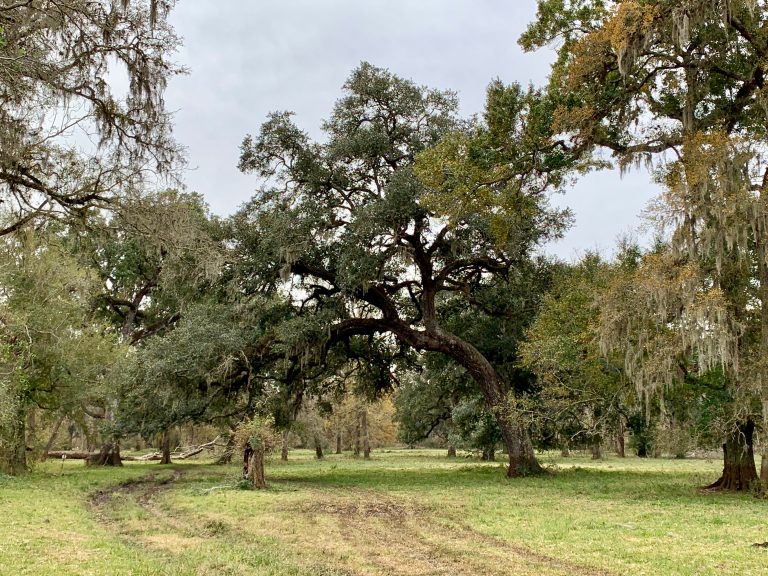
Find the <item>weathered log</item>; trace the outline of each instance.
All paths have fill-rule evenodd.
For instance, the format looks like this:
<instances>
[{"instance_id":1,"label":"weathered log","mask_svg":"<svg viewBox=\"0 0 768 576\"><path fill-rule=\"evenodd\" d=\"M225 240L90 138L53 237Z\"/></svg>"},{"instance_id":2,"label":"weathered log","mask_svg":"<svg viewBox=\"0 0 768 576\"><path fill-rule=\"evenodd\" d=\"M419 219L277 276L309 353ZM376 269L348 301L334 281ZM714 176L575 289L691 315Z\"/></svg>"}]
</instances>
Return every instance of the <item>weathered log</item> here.
<instances>
[{"instance_id":1,"label":"weathered log","mask_svg":"<svg viewBox=\"0 0 768 576\"><path fill-rule=\"evenodd\" d=\"M69 450L67 451L49 451L45 453L45 458L73 459L86 459L92 456L96 456L100 453L96 452L81 451Z\"/></svg>"},{"instance_id":2,"label":"weathered log","mask_svg":"<svg viewBox=\"0 0 768 576\"><path fill-rule=\"evenodd\" d=\"M44 454L46 458L94 460L101 455L100 451L91 452L89 451L65 450L63 451L49 451ZM211 441L191 448L183 452L173 452L173 459L186 459L198 454L207 449L211 450L218 446L225 446L219 442L220 436ZM140 456L121 456L121 460L132 461L160 461L162 458L162 452L153 452Z\"/></svg>"},{"instance_id":3,"label":"weathered log","mask_svg":"<svg viewBox=\"0 0 768 576\"><path fill-rule=\"evenodd\" d=\"M218 446L226 446L223 444L219 443L220 437L221 436L217 436L214 440L197 446L189 449L181 454L176 455L172 456L177 459L186 459L196 455L202 452L207 449L212 450Z\"/></svg>"}]
</instances>

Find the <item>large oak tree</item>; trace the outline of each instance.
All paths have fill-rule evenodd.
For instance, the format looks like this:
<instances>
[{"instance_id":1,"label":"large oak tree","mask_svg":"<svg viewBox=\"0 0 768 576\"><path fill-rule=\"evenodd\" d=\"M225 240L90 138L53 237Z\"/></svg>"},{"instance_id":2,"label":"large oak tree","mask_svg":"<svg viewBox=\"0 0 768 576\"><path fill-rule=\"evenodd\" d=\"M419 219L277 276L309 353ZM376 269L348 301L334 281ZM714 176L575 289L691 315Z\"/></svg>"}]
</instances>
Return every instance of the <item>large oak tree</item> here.
<instances>
[{"instance_id":1,"label":"large oak tree","mask_svg":"<svg viewBox=\"0 0 768 576\"><path fill-rule=\"evenodd\" d=\"M242 270L242 290L273 289L291 295L299 312L291 327L296 345L289 352L302 358L304 364L321 363L332 348L349 349L355 339L385 335L405 347L450 356L470 374L498 422L509 457L509 476L539 471L526 426L515 417L510 385L477 346L448 328L441 320L441 308L450 296L463 298L468 309L479 304L476 294L492 280L501 281L527 262L537 244L561 232L565 215L547 209L546 194L560 185L559 170L567 163L560 144L552 142L547 127L550 110L535 92L493 83L483 120L462 122L457 119L454 95L425 88L364 63L349 78L329 120L324 123L325 139L316 143L294 124L289 113L272 113L256 136L248 136L242 144L240 168L259 177L258 194L235 218Z\"/></svg>"},{"instance_id":2,"label":"large oak tree","mask_svg":"<svg viewBox=\"0 0 768 576\"><path fill-rule=\"evenodd\" d=\"M550 95L558 101L555 130L567 135L570 147L588 153L608 150L624 169L638 162L652 165L664 190L653 212L669 233L670 251L650 262L638 280L644 299L633 297L635 318L613 316L604 325L606 347L616 346L623 335L627 371L645 391L670 382L682 367L699 372L724 369L734 399L732 425L725 442L724 475L713 487L746 489L756 477L752 453L753 412L750 400L757 394L763 401L764 423L768 425L768 385L764 376L768 345L768 174L763 162L768 119L764 73L768 67L768 8L762 0L540 0L538 17L521 39L523 47L530 49L560 40L559 56L551 76ZM764 480L768 482L768 452L764 456Z\"/></svg>"}]
</instances>

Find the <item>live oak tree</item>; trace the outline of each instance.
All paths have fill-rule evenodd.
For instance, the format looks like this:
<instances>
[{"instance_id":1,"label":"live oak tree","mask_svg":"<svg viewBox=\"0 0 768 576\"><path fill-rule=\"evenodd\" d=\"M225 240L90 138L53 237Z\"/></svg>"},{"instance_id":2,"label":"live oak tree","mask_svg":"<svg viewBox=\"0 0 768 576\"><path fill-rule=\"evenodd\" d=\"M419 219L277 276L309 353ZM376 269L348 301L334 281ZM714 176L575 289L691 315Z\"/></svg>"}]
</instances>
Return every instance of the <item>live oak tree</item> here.
<instances>
[{"instance_id":1,"label":"live oak tree","mask_svg":"<svg viewBox=\"0 0 768 576\"><path fill-rule=\"evenodd\" d=\"M768 6L761 0L625 0L610 2L597 0L540 0L538 18L521 39L522 46L531 49L559 39L560 49L549 92L560 104L555 113L555 131L568 135L569 146L582 151L609 150L623 168L642 162L653 165L664 190L654 210L657 221L669 231L670 251L649 264L642 289L646 294L645 328L652 321L651 308L655 306L655 321L667 343L655 338L653 352L629 345L626 367L641 388L648 389L668 380L684 356L696 372L722 368L735 399L732 424L726 440L723 476L713 487L745 490L757 477L751 457L754 418L750 400L757 395L763 403L764 428L768 421L768 396L763 363L768 354L768 278L767 225L768 173L762 161L767 126L765 72L768 62ZM763 479L768 482L768 454L764 455ZM651 367L667 370L665 375Z\"/></svg>"},{"instance_id":2,"label":"live oak tree","mask_svg":"<svg viewBox=\"0 0 768 576\"><path fill-rule=\"evenodd\" d=\"M271 114L256 136L247 136L241 147L240 169L258 176L261 183L255 198L236 216L237 240L248 285L289 293L299 313L293 328L300 334L293 351L305 364L322 363L329 350L349 347L353 341L386 334L404 347L449 355L471 375L501 430L509 456L509 476L539 471L526 426L514 417L509 385L474 344L448 329L440 320L440 310L449 295L463 298L472 307L474 293L492 278L502 279L527 260L536 244L562 231L563 215L547 209L546 194L563 183L558 171L566 162L560 145L553 142L547 129L550 110L535 92L496 83L489 90L489 101L483 121L458 122L454 95L426 89L364 63L349 78L329 120L323 124L326 139L315 143L284 113Z\"/></svg>"},{"instance_id":3,"label":"live oak tree","mask_svg":"<svg viewBox=\"0 0 768 576\"><path fill-rule=\"evenodd\" d=\"M102 282L102 292L97 301L98 308L129 344L137 345L146 338L172 328L186 308L207 295L216 293L215 283L221 273L226 254L217 237L217 227L200 195L170 190L128 195L115 203L109 213L100 214L89 221L90 226L79 235L76 248L83 261L95 270Z\"/></svg>"},{"instance_id":4,"label":"live oak tree","mask_svg":"<svg viewBox=\"0 0 768 576\"><path fill-rule=\"evenodd\" d=\"M3 374L0 384L0 472L19 473L26 468L26 440L25 425L28 413L33 409L54 412L76 420L85 413L104 412L112 392L109 383L126 352L105 324L92 314L91 301L97 287L96 279L88 269L80 266L56 236L46 238L31 231L21 234L5 236L0 244L0 292L2 299L0 310L0 358Z\"/></svg>"},{"instance_id":5,"label":"live oak tree","mask_svg":"<svg viewBox=\"0 0 768 576\"><path fill-rule=\"evenodd\" d=\"M139 194L129 193L114 203L109 213L97 213L87 220L88 225L71 239L73 249L83 262L94 270L101 282L101 292L96 298L96 309L113 327L127 345L138 347L153 336L160 336L173 329L185 313L201 302L215 300L219 291L215 284L223 265L224 251L216 237L216 221L210 217L207 208L200 195L170 190ZM164 460L169 459L168 427L178 423L169 411L166 427L152 430L163 436ZM144 424L139 431L147 436L152 431ZM153 386L160 386L163 380L155 380Z\"/></svg>"},{"instance_id":6,"label":"live oak tree","mask_svg":"<svg viewBox=\"0 0 768 576\"><path fill-rule=\"evenodd\" d=\"M204 296L185 304L184 312L169 330L143 339L135 348L121 380L115 427L118 434L154 435L184 423L202 423L233 427L246 418L278 412L284 406L282 384L293 372L286 348L276 341L275 327L285 324L291 317L291 308L282 298L254 295L244 300L236 294L223 291L208 290Z\"/></svg>"},{"instance_id":7,"label":"live oak tree","mask_svg":"<svg viewBox=\"0 0 768 576\"><path fill-rule=\"evenodd\" d=\"M620 357L612 362L602 354L599 343L599 318L602 295L615 267L603 261L596 255L586 255L577 265L563 266L556 276L552 290L547 294L522 346L522 363L536 373L541 388L537 413L543 428L553 430L563 449L567 450L570 439L586 441L592 448L594 457L599 459L601 446L610 433L620 434L619 444L623 452L624 421L627 415L626 395L629 390Z\"/></svg>"},{"instance_id":8,"label":"live oak tree","mask_svg":"<svg viewBox=\"0 0 768 576\"><path fill-rule=\"evenodd\" d=\"M179 42L165 18L174 3L170 0L105 0L25 1L1 0L0 5L0 198L3 208L0 235L8 233L41 216L80 215L86 207L105 204L151 175L169 174L179 159L179 149L170 136L169 116L164 107L163 91L170 77L183 71L169 60ZM113 89L125 79L124 94Z\"/></svg>"}]
</instances>

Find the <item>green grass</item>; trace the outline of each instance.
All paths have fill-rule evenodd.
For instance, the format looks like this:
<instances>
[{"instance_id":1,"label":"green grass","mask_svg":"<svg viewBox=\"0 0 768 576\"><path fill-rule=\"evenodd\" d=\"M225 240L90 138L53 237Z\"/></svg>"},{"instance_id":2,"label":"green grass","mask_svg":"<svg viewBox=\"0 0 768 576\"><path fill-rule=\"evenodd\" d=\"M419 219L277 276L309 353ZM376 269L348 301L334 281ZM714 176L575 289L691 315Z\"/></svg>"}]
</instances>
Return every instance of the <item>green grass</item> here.
<instances>
[{"instance_id":1,"label":"green grass","mask_svg":"<svg viewBox=\"0 0 768 576\"><path fill-rule=\"evenodd\" d=\"M378 452L370 462L333 455L318 463L309 452L293 452L288 463L270 462L266 473L271 486L265 491L238 490L238 468L186 463L163 467L153 463L130 463L121 469L88 469L80 463L46 463L24 478L0 477L0 575L33 574L327 575L374 574L667 574L672 575L765 574L768 550L751 545L768 540L767 503L750 495L702 494L697 488L717 478L719 462L699 460L588 459L543 457L545 463L554 473L546 477L506 480L501 465L464 459L447 460L440 451L404 451ZM111 487L154 474L154 481Z\"/></svg>"}]
</instances>

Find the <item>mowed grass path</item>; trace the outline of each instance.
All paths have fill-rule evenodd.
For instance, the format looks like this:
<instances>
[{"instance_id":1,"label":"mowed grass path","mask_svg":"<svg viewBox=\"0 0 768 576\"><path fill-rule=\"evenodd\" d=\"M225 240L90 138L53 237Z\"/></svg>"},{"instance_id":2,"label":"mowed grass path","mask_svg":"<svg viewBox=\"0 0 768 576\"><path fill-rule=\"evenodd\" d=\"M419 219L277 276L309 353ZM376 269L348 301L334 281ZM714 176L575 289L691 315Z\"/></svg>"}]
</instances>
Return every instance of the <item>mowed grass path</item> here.
<instances>
[{"instance_id":1,"label":"mowed grass path","mask_svg":"<svg viewBox=\"0 0 768 576\"><path fill-rule=\"evenodd\" d=\"M316 462L308 452L294 452L288 462L271 461L266 469L270 488L261 492L237 489L238 468L186 462L163 467L153 463L129 463L121 469L89 469L77 462L43 464L23 478L0 477L0 575L165 575L439 575L446 574L596 575L611 574L685 575L724 574L759 575L768 573L768 549L752 545L768 541L768 502L746 495L702 494L697 488L717 478L720 463L701 460L651 460L610 458L595 463L585 458L542 458L554 473L545 477L506 480L501 465L444 457L444 451L403 451L378 452L370 462L334 455Z\"/></svg>"}]
</instances>

